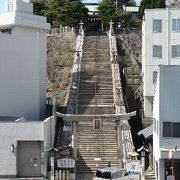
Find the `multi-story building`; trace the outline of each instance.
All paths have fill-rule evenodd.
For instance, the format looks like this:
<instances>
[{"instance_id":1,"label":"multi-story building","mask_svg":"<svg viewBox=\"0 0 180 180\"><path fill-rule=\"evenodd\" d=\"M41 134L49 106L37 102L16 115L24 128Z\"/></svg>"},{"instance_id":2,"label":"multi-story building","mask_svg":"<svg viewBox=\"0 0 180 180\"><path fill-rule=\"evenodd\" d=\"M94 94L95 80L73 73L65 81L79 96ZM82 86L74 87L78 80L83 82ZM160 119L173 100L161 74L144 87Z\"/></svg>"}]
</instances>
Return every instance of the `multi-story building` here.
<instances>
[{"instance_id":1,"label":"multi-story building","mask_svg":"<svg viewBox=\"0 0 180 180\"><path fill-rule=\"evenodd\" d=\"M46 32L50 29L50 25L46 22L46 18L41 16L33 15L33 7L31 3L25 2L21 0L8 0L6 4L6 11L0 14L0 85L0 116L9 116L24 117L29 120L39 120L45 118L46 110Z\"/></svg>"},{"instance_id":2,"label":"multi-story building","mask_svg":"<svg viewBox=\"0 0 180 180\"><path fill-rule=\"evenodd\" d=\"M179 180L180 178L180 119L180 89L180 66L176 66L170 65L168 66L164 65L160 65L158 69L157 86L156 84L153 106L153 151L154 167L155 175L157 180L163 180L174 179Z\"/></svg>"},{"instance_id":3,"label":"multi-story building","mask_svg":"<svg viewBox=\"0 0 180 180\"><path fill-rule=\"evenodd\" d=\"M152 120L152 117L154 90L156 84L157 70L159 64L166 65L180 65L180 10L175 8L163 8L161 9L146 9L145 12L142 29L142 75L143 80L144 112L145 117L144 122L148 122L147 120ZM149 123L153 122L151 121Z\"/></svg>"},{"instance_id":4,"label":"multi-story building","mask_svg":"<svg viewBox=\"0 0 180 180\"><path fill-rule=\"evenodd\" d=\"M26 180L29 177L42 177L39 179L44 179L47 175L48 160L47 151L53 146L54 142L55 123L54 118L50 117L44 121L40 121L45 117L46 89L46 33L49 28L49 25L44 17L33 15L33 11L32 4L25 2L22 0L8 0L6 6L6 12L1 14L0 15L0 160L0 178L8 178L25 177Z\"/></svg>"}]
</instances>

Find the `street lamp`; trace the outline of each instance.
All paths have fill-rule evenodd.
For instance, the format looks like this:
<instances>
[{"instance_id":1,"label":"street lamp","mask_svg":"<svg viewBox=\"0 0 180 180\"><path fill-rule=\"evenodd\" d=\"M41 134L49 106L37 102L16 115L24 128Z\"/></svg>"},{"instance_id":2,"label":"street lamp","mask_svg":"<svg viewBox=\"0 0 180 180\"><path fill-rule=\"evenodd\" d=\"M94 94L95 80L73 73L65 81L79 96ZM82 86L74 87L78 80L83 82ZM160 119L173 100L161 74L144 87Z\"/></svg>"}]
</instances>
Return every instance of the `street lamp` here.
<instances>
[{"instance_id":1,"label":"street lamp","mask_svg":"<svg viewBox=\"0 0 180 180\"><path fill-rule=\"evenodd\" d=\"M132 147L132 150L129 152L128 153L129 157L130 155L131 160L137 160L137 156L139 156L139 154L135 151L135 147Z\"/></svg>"},{"instance_id":2,"label":"street lamp","mask_svg":"<svg viewBox=\"0 0 180 180\"><path fill-rule=\"evenodd\" d=\"M73 99L72 106L72 110L73 114L76 114L77 112L77 110L75 102L75 98L77 94L77 89L78 89L75 83L74 82L71 88L72 90L72 101Z\"/></svg>"},{"instance_id":3,"label":"street lamp","mask_svg":"<svg viewBox=\"0 0 180 180\"><path fill-rule=\"evenodd\" d=\"M148 149L144 147L144 145L142 145L142 147L137 150L137 152L140 152L141 156L140 154L141 158L141 180L144 180L145 178L145 153L147 152L148 154L149 150Z\"/></svg>"}]
</instances>

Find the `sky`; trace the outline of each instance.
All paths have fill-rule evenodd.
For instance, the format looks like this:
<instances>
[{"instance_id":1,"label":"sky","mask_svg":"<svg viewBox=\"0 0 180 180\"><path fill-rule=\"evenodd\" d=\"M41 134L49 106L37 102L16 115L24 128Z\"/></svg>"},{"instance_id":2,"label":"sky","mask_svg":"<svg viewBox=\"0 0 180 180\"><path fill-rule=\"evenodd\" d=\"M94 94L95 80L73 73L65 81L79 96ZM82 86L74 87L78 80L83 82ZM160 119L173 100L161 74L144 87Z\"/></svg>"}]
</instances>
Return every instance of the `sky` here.
<instances>
[{"instance_id":1,"label":"sky","mask_svg":"<svg viewBox=\"0 0 180 180\"><path fill-rule=\"evenodd\" d=\"M0 0L0 13L4 12L5 6L5 2L8 0ZM98 2L98 0L85 0L82 2ZM141 0L136 0L137 4L138 5L140 1ZM26 1L30 1L28 0L23 0Z\"/></svg>"}]
</instances>

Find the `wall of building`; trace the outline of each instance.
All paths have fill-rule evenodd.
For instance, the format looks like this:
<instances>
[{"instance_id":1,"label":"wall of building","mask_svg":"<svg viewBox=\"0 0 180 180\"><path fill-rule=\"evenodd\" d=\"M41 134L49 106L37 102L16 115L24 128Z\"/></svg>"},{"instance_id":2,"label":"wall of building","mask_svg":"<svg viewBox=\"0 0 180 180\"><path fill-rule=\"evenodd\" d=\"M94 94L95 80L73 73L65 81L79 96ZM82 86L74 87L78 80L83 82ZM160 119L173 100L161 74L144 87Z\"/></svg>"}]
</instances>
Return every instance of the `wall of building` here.
<instances>
[{"instance_id":1,"label":"wall of building","mask_svg":"<svg viewBox=\"0 0 180 180\"><path fill-rule=\"evenodd\" d=\"M17 176L18 170L18 162L17 164L18 156L18 141L28 141L26 142L35 141L41 141L42 143L42 163L41 172L46 178L47 172L48 157L48 153L47 151L52 147L54 143L55 131L55 127L56 125L55 120L53 117L49 117L43 121L29 121L7 122L0 122L0 160L1 158L0 165L0 177L3 176L13 176L11 177ZM13 144L15 148L15 152L11 152L11 145Z\"/></svg>"},{"instance_id":2,"label":"wall of building","mask_svg":"<svg viewBox=\"0 0 180 180\"><path fill-rule=\"evenodd\" d=\"M157 71L158 66L159 64L168 65L180 65L180 63L179 58L172 58L172 45L175 45L180 44L180 31L173 32L172 27L172 19L180 19L180 10L178 9L167 9L163 8L165 9L149 9L145 10L145 20L142 27L143 29L142 44L143 42L142 55L143 60L142 58L143 83L144 97L153 97L154 95L154 89L156 85L156 84L153 80L153 72ZM162 20L162 32L153 32L153 21L154 19L158 19ZM162 57L160 58L154 58L153 55L153 45L158 45L162 46ZM145 100L144 104L145 110L145 117L149 109L149 105L145 102L149 103L150 102ZM148 109L145 108L148 107Z\"/></svg>"},{"instance_id":3,"label":"wall of building","mask_svg":"<svg viewBox=\"0 0 180 180\"><path fill-rule=\"evenodd\" d=\"M39 37L29 37L5 34L0 33L0 52L1 56L0 63L0 85L1 83L0 92L0 116L15 116L24 117L31 120L37 120L42 119L45 115L46 93L46 49L45 38L39 33Z\"/></svg>"},{"instance_id":4,"label":"wall of building","mask_svg":"<svg viewBox=\"0 0 180 180\"><path fill-rule=\"evenodd\" d=\"M180 66L165 66L161 65L160 67L159 65L157 84L155 92L154 100L153 105L153 128L154 126L153 133L153 148L154 160L155 160L154 164L158 170L158 176L160 180L164 180L165 173L164 162L165 164L165 159L168 159L169 150L173 150L173 158L177 160L178 159L180 159L180 138L178 137L163 137L163 122L171 122L180 123L180 110L179 112L180 106L180 93L179 95L180 87ZM177 147L176 152L175 149L176 145Z\"/></svg>"},{"instance_id":5,"label":"wall of building","mask_svg":"<svg viewBox=\"0 0 180 180\"><path fill-rule=\"evenodd\" d=\"M8 6L13 6L5 13L0 15L0 30L7 29L11 29L11 34L0 33L0 52L1 56L0 61L0 85L1 83L0 92L0 116L13 116L24 117L29 120L37 120L45 118L46 111L45 107L46 101L46 38L46 32L49 28L49 24L46 23L46 18L44 17L33 15L32 4L25 2L21 0L13 0L11 4L10 0Z\"/></svg>"},{"instance_id":6,"label":"wall of building","mask_svg":"<svg viewBox=\"0 0 180 180\"><path fill-rule=\"evenodd\" d=\"M42 141L42 143L44 139L43 126L43 122L26 122L28 123L22 122L11 122L3 123L5 122L0 122L0 170L0 176L16 176L17 174L17 154L18 150L17 143L19 141ZM15 151L11 153L11 147L12 143L15 147Z\"/></svg>"},{"instance_id":7,"label":"wall of building","mask_svg":"<svg viewBox=\"0 0 180 180\"><path fill-rule=\"evenodd\" d=\"M176 122L180 123L180 118L179 120L180 114L180 88L180 66L170 66L164 67L163 65L162 69L160 66L160 128L160 147L163 148L173 148L176 146L180 146L180 138L163 138L163 122Z\"/></svg>"}]
</instances>

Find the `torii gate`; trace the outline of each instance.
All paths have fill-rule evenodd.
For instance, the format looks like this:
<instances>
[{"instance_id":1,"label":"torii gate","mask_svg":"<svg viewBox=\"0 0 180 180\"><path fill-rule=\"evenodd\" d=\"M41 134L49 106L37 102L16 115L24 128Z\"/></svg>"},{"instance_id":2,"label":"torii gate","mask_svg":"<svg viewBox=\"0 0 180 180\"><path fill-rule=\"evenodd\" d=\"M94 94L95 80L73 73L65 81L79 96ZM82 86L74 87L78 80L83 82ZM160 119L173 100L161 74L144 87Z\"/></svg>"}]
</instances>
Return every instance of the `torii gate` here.
<instances>
[{"instance_id":1,"label":"torii gate","mask_svg":"<svg viewBox=\"0 0 180 180\"><path fill-rule=\"evenodd\" d=\"M113 121L122 120L126 120L131 119L129 118L136 115L136 111L134 111L130 113L116 114L109 114L93 115L78 115L68 114L64 114L57 112L57 116L63 118L63 120L68 121L90 121L97 118L104 120L109 120Z\"/></svg>"},{"instance_id":2,"label":"torii gate","mask_svg":"<svg viewBox=\"0 0 180 180\"><path fill-rule=\"evenodd\" d=\"M123 160L126 159L126 154L123 154L123 150L122 135L122 131L129 130L130 130L129 124L128 123L124 125L119 121L124 120L129 120L130 118L131 117L136 115L136 111L134 111L130 113L116 114L110 114L92 115L78 115L68 114L64 114L57 112L57 116L63 118L64 121L68 122L72 122L73 129L72 136L72 146L74 150L74 158L76 158L77 152L76 145L75 141L77 136L77 122L80 121L92 121L95 119L101 119L103 122L103 120L116 121L117 123L117 130L118 144L119 154L119 163L120 167L123 167Z\"/></svg>"}]
</instances>

